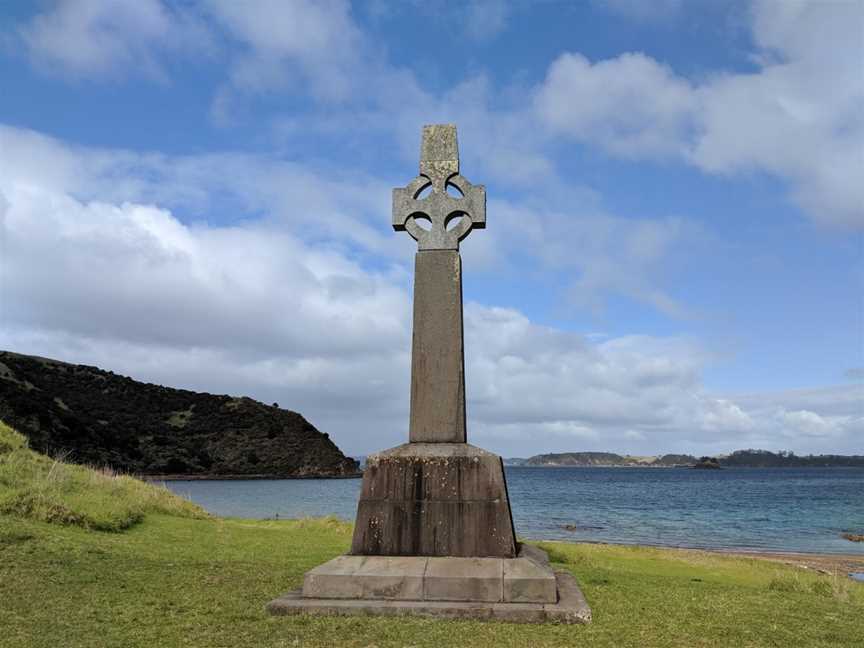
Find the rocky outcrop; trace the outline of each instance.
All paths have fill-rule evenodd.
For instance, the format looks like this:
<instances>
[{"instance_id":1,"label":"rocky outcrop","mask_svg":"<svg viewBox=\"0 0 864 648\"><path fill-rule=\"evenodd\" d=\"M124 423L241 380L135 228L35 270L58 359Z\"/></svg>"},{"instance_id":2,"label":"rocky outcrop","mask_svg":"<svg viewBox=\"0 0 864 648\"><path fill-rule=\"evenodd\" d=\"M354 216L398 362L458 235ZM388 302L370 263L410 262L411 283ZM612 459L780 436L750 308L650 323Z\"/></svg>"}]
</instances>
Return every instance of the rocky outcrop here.
<instances>
[{"instance_id":1,"label":"rocky outcrop","mask_svg":"<svg viewBox=\"0 0 864 648\"><path fill-rule=\"evenodd\" d=\"M33 450L53 454L62 453L75 462L103 465L142 475L180 475L198 477L342 477L358 475L358 462L345 456L326 434L319 431L300 414L246 398L200 393L148 384L93 367L0 351L0 418L27 436Z\"/></svg>"},{"instance_id":2,"label":"rocky outcrop","mask_svg":"<svg viewBox=\"0 0 864 648\"><path fill-rule=\"evenodd\" d=\"M699 461L692 467L695 469L722 469L722 468L717 458L704 456L699 459Z\"/></svg>"}]
</instances>

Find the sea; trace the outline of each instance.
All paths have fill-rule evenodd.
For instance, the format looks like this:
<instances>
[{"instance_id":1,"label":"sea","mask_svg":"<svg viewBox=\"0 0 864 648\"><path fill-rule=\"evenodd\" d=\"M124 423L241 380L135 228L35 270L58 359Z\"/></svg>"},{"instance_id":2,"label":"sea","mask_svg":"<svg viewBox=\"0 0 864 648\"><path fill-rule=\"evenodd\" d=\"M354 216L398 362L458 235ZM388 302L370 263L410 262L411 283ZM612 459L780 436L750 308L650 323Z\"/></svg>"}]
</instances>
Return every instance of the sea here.
<instances>
[{"instance_id":1,"label":"sea","mask_svg":"<svg viewBox=\"0 0 864 648\"><path fill-rule=\"evenodd\" d=\"M683 468L583 468L505 467L516 535L522 539L614 543L726 550L864 554L864 545L841 538L843 532L864 534L864 468L726 468L722 470L698 470ZM213 480L164 482L172 491L187 497L218 516L265 519L313 517L331 515L353 522L361 483L359 479L306 479L298 480Z\"/></svg>"}]
</instances>

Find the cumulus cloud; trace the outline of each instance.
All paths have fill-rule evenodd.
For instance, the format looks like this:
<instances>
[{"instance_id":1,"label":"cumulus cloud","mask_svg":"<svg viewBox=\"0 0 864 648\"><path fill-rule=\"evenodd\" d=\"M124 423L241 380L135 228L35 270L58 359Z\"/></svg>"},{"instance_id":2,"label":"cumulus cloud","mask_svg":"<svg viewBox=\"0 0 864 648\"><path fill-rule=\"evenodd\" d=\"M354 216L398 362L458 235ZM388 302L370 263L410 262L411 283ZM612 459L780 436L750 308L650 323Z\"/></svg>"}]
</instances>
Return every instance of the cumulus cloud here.
<instances>
[{"instance_id":1,"label":"cumulus cloud","mask_svg":"<svg viewBox=\"0 0 864 648\"><path fill-rule=\"evenodd\" d=\"M835 417L827 418L808 410L798 410L794 411L781 411L776 414L779 423L783 426L784 433L791 437L796 438L802 435L820 437L837 435L842 432L849 420L845 417L839 420Z\"/></svg>"},{"instance_id":2,"label":"cumulus cloud","mask_svg":"<svg viewBox=\"0 0 864 648\"><path fill-rule=\"evenodd\" d=\"M250 178L280 177L280 162L230 154L180 158L71 147L35 133L8 128L0 129L0 292L3 301L0 347L104 367L145 380L206 391L249 395L301 411L349 452L361 453L402 442L406 434L410 329L409 264L397 257L366 265L357 250L368 249L345 228L332 229L324 239L309 235L311 218L323 224L342 203L305 195L300 186L251 202L264 184L250 184ZM711 357L697 340L639 335L600 339L537 324L517 310L471 303L466 306L465 334L470 438L507 455L570 449L710 452L750 445L788 447L787 431L800 430L795 450L852 448L862 422L821 397L804 395L780 404L712 395L704 389L701 376ZM255 218L180 219L174 209L199 209L206 215L216 208L205 197L221 161L232 172L219 174L221 198L257 207ZM658 243L634 243L636 252L651 256ZM309 183L324 182L312 168L304 170ZM360 208L353 217L360 224L366 216ZM292 209L311 212L292 219Z\"/></svg>"},{"instance_id":3,"label":"cumulus cloud","mask_svg":"<svg viewBox=\"0 0 864 648\"><path fill-rule=\"evenodd\" d=\"M701 235L699 228L679 218L651 219L623 218L607 213L588 197L575 198L571 195L560 200L518 201L494 200L490 202L490 212L495 213L496 225L472 242L471 267L494 268L498 271L524 267L526 259L546 271L555 272L558 281L564 285L563 293L575 307L602 315L611 296L629 298L676 318L692 316L691 310L664 288L664 274L672 259L686 254L683 248L695 246Z\"/></svg>"},{"instance_id":4,"label":"cumulus cloud","mask_svg":"<svg viewBox=\"0 0 864 648\"><path fill-rule=\"evenodd\" d=\"M592 63L579 54L564 53L550 66L545 81L536 89L535 108L539 119L552 132L595 144L618 156L640 158L672 155L707 172L725 174L765 171L787 181L795 201L818 222L847 226L864 226L864 145L864 78L859 71L864 55L861 6L855 3L756 2L753 7L752 28L758 71L751 73L722 73L693 83L645 54L629 53Z\"/></svg>"},{"instance_id":5,"label":"cumulus cloud","mask_svg":"<svg viewBox=\"0 0 864 648\"><path fill-rule=\"evenodd\" d=\"M297 238L342 245L349 244L380 255L398 254L401 250L385 243L387 231L381 226L389 209L389 185L354 169L328 169L324 172L313 167L271 157L232 153L169 157L154 153L139 153L121 150L85 149L64 144L36 132L0 126L0 171L9 185L28 186L36 182L87 201L132 202L166 205L190 221L234 220L251 216L264 216L287 225Z\"/></svg>"},{"instance_id":6,"label":"cumulus cloud","mask_svg":"<svg viewBox=\"0 0 864 648\"><path fill-rule=\"evenodd\" d=\"M209 33L201 23L182 10L168 8L158 0L60 0L51 8L20 27L18 33L32 61L42 70L50 74L61 74L76 78L115 78L132 70L159 79L166 79L162 57L163 51L209 53L212 46Z\"/></svg>"},{"instance_id":7,"label":"cumulus cloud","mask_svg":"<svg viewBox=\"0 0 864 648\"><path fill-rule=\"evenodd\" d=\"M269 0L256 3L253 7L228 0L205 0L206 9L231 37L242 44L244 51L232 61L231 83L245 90L257 91L274 88L293 88L299 74L301 81L323 100L346 100L356 88L356 77L367 74L362 69L366 42L350 15L350 4L341 0L318 2L299 0L288 2Z\"/></svg>"},{"instance_id":8,"label":"cumulus cloud","mask_svg":"<svg viewBox=\"0 0 864 648\"><path fill-rule=\"evenodd\" d=\"M682 143L692 129L693 114L696 103L692 86L669 69L644 54L630 53L593 64L580 54L567 53L562 55L550 66L544 83L539 87L536 97L536 106L540 121L556 132L599 144L619 155L630 157L676 154L682 153Z\"/></svg>"},{"instance_id":9,"label":"cumulus cloud","mask_svg":"<svg viewBox=\"0 0 864 648\"><path fill-rule=\"evenodd\" d=\"M795 200L819 221L843 225L864 225L864 190L859 178L864 177L864 81L860 66L864 56L864 9L855 3L758 2L754 6L753 36L759 48L761 69L755 75L722 75L699 89L703 126L691 152L693 163L711 172L732 173L749 169L766 170L790 181Z\"/></svg>"},{"instance_id":10,"label":"cumulus cloud","mask_svg":"<svg viewBox=\"0 0 864 648\"><path fill-rule=\"evenodd\" d=\"M474 387L472 401L479 419L489 424L565 424L587 429L630 427L650 428L671 423L673 402L699 389L699 372L704 361L702 351L684 340L633 336L617 338L597 344L589 343L582 335L538 326L516 310L470 306L466 309L466 346L470 351L467 373Z\"/></svg>"},{"instance_id":11,"label":"cumulus cloud","mask_svg":"<svg viewBox=\"0 0 864 648\"><path fill-rule=\"evenodd\" d=\"M594 62L577 52L563 53L549 65L544 80L534 88L491 89L482 74L459 80L439 94L427 91L414 73L389 61L385 51L360 27L346 1L257 2L252 6L221 0L202 0L179 9L155 0L127 2L61 1L17 30L34 64L49 72L89 78L115 77L130 70L165 78L165 52L213 53L219 41L226 61L227 78L215 92L211 111L217 122L228 123L245 98L276 91L316 102L318 115L302 119L284 115L275 121L282 136L329 132L341 140L345 129L395 137L409 157L415 156L417 123L455 120L474 133L471 149L494 179L529 186L555 179L555 152L561 136L596 146L624 159L675 159L712 174L767 173L787 183L792 199L818 223L858 227L864 225L864 100L862 12L860 4L754 1L748 14L753 46L754 72L718 72L701 79L687 79L664 63L637 51ZM507 25L509 4L481 1L470 6L466 30L493 34ZM660 13L672 16L679 8L680 2L639 3L616 0L603 4L611 11L638 18Z\"/></svg>"},{"instance_id":12,"label":"cumulus cloud","mask_svg":"<svg viewBox=\"0 0 864 648\"><path fill-rule=\"evenodd\" d=\"M245 62L237 63L235 87L286 88L284 81L297 73L325 84L312 92L328 107L319 117L301 121L287 117L278 121L282 135L315 132L340 137L347 127L397 139L407 160L416 156L416 124L439 121L457 121L472 137L472 161L498 182L545 189L558 182L554 149L560 145L560 136L597 146L616 156L634 160L657 159L676 160L712 174L735 175L766 172L786 182L792 199L817 222L843 226L864 225L864 194L857 179L864 174L864 83L857 69L864 52L860 30L861 8L851 4L756 2L750 13L755 73L719 72L701 79L689 79L644 53L632 52L593 62L577 52L564 53L550 64L544 80L534 88L516 88L510 94L492 86L482 74L462 79L438 94L426 91L414 73L391 64L359 27L342 4L324 4L320 14L353 44L349 57L340 42L326 47L328 29L299 53L283 51L264 36L270 31L248 28L221 8L223 23L250 47L250 83L243 82ZM678 2L665 4L667 16L677 11ZM244 21L267 22L249 15ZM350 98L350 88L363 89ZM524 96L534 97L526 107Z\"/></svg>"},{"instance_id":13,"label":"cumulus cloud","mask_svg":"<svg viewBox=\"0 0 864 648\"><path fill-rule=\"evenodd\" d=\"M784 437L797 444L830 444L838 441L850 443L852 451L861 454L864 437L864 384L852 384L829 388L789 390L770 393L732 395L732 398L750 411L770 429L776 429Z\"/></svg>"},{"instance_id":14,"label":"cumulus cloud","mask_svg":"<svg viewBox=\"0 0 864 648\"><path fill-rule=\"evenodd\" d=\"M155 344L221 347L239 344L254 354L274 352L286 356L310 354L318 357L375 351L404 336L405 295L383 277L367 274L340 254L307 248L286 231L262 226L186 227L164 209L140 204L82 203L66 195L41 190L12 188L3 192L10 207L5 218L6 254L3 291L8 317L22 325L47 326L84 335L96 330L106 337ZM282 307L292 314L272 322L272 318Z\"/></svg>"},{"instance_id":15,"label":"cumulus cloud","mask_svg":"<svg viewBox=\"0 0 864 648\"><path fill-rule=\"evenodd\" d=\"M230 88L259 93L265 89L295 89L299 82L325 100L344 100L357 86L357 77L371 73L362 66L368 44L350 16L350 4L341 0L328 0L324 2L263 0L252 5L220 0L202 0L178 6L158 0L59 0L52 6L18 27L17 33L34 64L45 73L92 79L118 78L130 74L143 74L162 80L167 79L165 55L182 53L199 58L222 53L228 57L229 83L217 97L217 102L230 103Z\"/></svg>"},{"instance_id":16,"label":"cumulus cloud","mask_svg":"<svg viewBox=\"0 0 864 648\"><path fill-rule=\"evenodd\" d=\"M675 316L690 314L659 280L672 254L694 242L692 226L677 218L633 220L605 213L599 196L558 177L554 151L563 136L625 158L679 160L711 173L768 172L788 181L796 201L822 223L861 223L861 40L852 6L756 3L752 15L756 72L690 80L648 55L634 52L595 62L573 52L552 61L540 86L502 91L480 72L434 95L412 73L390 63L354 20L347 2L232 3L214 0L175 7L153 0L117 3L58 2L20 28L18 35L38 69L79 78L117 78L128 71L165 79L165 52L213 52L219 34L228 72L213 111L228 118L235 100L276 90L315 100L316 114L281 118L277 132L285 138L320 135L342 140L346 128L396 139L406 160L416 162L419 122L458 121L469 175L523 190L521 199L501 195L490 204L497 225L472 240L465 267L497 272L536 267L572 277L567 290L576 303L598 313L609 295L623 295ZM404 441L408 402L411 246L395 242L387 229L390 181L356 172L249 154L168 155L75 147L29 131L0 127L0 347L103 366L142 379L201 390L245 394L302 411L350 452L361 453ZM860 452L864 395L855 386L769 394L717 395L705 390L701 376L713 358L696 339L634 335L610 338L539 325L517 310L475 303L466 306L469 437L505 454L576 450L724 452L737 447ZM481 38L507 27L508 6L498 3L477 3L465 28Z\"/></svg>"}]
</instances>

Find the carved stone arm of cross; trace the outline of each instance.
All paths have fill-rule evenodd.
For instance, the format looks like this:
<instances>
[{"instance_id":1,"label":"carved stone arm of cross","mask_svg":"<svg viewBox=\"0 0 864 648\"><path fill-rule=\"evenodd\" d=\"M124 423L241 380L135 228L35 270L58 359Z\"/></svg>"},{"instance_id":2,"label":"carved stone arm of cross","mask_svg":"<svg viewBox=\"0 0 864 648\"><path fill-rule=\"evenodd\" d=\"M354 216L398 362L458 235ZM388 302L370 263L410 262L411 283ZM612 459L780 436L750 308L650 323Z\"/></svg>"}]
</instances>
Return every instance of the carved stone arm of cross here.
<instances>
[{"instance_id":1,"label":"carved stone arm of cross","mask_svg":"<svg viewBox=\"0 0 864 648\"><path fill-rule=\"evenodd\" d=\"M418 250L459 250L459 244L472 230L485 228L486 218L486 195L484 186L472 184L459 174L459 159L455 125L450 125L424 126L420 165L420 175L405 187L393 189L393 202L392 223L395 231L407 231L418 243ZM453 187L459 195L454 197L447 192L448 187ZM420 225L424 221L430 224L429 230ZM428 195L421 196L427 188L432 188Z\"/></svg>"}]
</instances>

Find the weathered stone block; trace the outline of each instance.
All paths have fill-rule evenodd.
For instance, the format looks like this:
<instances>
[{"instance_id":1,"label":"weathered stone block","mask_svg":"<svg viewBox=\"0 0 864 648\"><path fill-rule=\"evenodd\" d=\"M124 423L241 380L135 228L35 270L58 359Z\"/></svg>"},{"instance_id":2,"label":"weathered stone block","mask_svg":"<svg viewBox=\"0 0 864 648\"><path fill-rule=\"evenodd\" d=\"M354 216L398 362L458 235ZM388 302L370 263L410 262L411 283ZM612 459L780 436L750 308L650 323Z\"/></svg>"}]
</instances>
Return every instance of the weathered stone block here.
<instances>
[{"instance_id":1,"label":"weathered stone block","mask_svg":"<svg viewBox=\"0 0 864 648\"><path fill-rule=\"evenodd\" d=\"M520 557L511 559L489 558L399 556L340 556L309 571L304 578L303 595L309 598L336 599L423 600L470 600L530 603L554 603L556 599L555 577L550 567L524 557L524 552L520 550Z\"/></svg>"},{"instance_id":2,"label":"weathered stone block","mask_svg":"<svg viewBox=\"0 0 864 648\"><path fill-rule=\"evenodd\" d=\"M378 555L482 557L515 558L516 546L503 466L498 456L467 444L424 444L410 443L368 457L364 475L351 552L356 555Z\"/></svg>"},{"instance_id":3,"label":"weathered stone block","mask_svg":"<svg viewBox=\"0 0 864 648\"><path fill-rule=\"evenodd\" d=\"M335 599L363 598L368 599L420 600L423 596L423 579L426 567L426 558L417 557L349 556L340 556L309 571L304 578L303 595L310 598Z\"/></svg>"},{"instance_id":4,"label":"weathered stone block","mask_svg":"<svg viewBox=\"0 0 864 648\"><path fill-rule=\"evenodd\" d=\"M498 602L502 601L503 568L501 559L489 558L429 558L424 579L424 601L467 601Z\"/></svg>"},{"instance_id":5,"label":"weathered stone block","mask_svg":"<svg viewBox=\"0 0 864 648\"><path fill-rule=\"evenodd\" d=\"M560 570L556 575L558 594L558 603L543 605L547 620L563 623L589 623L592 619L592 612L581 590L572 574Z\"/></svg>"},{"instance_id":6,"label":"weathered stone block","mask_svg":"<svg viewBox=\"0 0 864 648\"><path fill-rule=\"evenodd\" d=\"M353 577L366 559L362 556L340 556L314 568L304 575L303 596L311 598L362 598L363 590L361 583Z\"/></svg>"},{"instance_id":7,"label":"weathered stone block","mask_svg":"<svg viewBox=\"0 0 864 648\"><path fill-rule=\"evenodd\" d=\"M560 595L556 604L544 604L491 602L435 601L367 600L325 599L305 598L299 590L289 592L267 604L267 612L276 615L300 614L323 615L360 615L415 616L450 619L496 620L517 623L535 623L552 621L565 624L590 623L592 619L591 610L572 576L565 572L557 572Z\"/></svg>"},{"instance_id":8,"label":"weathered stone block","mask_svg":"<svg viewBox=\"0 0 864 648\"><path fill-rule=\"evenodd\" d=\"M414 600L422 600L424 576L426 569L427 558L417 557L395 557L373 556L366 559L363 564L356 572L356 577L361 581L364 598L375 599Z\"/></svg>"},{"instance_id":9,"label":"weathered stone block","mask_svg":"<svg viewBox=\"0 0 864 648\"><path fill-rule=\"evenodd\" d=\"M546 612L543 606L538 604L505 603L491 604L491 618L495 620L513 623L543 623L546 619Z\"/></svg>"},{"instance_id":10,"label":"weathered stone block","mask_svg":"<svg viewBox=\"0 0 864 648\"><path fill-rule=\"evenodd\" d=\"M517 558L503 561L503 598L504 602L525 603L554 603L557 599L556 577L549 566L542 566L527 558Z\"/></svg>"}]
</instances>

